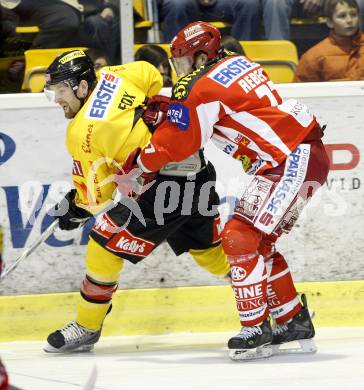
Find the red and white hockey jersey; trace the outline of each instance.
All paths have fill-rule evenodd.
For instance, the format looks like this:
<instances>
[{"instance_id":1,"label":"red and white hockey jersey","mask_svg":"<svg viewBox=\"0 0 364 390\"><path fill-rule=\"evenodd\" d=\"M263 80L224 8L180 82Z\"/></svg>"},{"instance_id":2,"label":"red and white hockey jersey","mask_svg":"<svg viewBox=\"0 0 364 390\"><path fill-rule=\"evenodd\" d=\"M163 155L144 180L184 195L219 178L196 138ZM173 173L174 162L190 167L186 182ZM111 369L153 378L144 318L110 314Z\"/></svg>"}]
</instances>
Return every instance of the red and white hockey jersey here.
<instances>
[{"instance_id":1,"label":"red and white hockey jersey","mask_svg":"<svg viewBox=\"0 0 364 390\"><path fill-rule=\"evenodd\" d=\"M142 152L138 163L147 171L156 171L169 162L183 160L201 148L210 139L225 152L233 157L241 160L245 171L250 174L261 174L267 169L278 166L306 137L317 124L316 120L305 105L293 99L283 101L272 82L259 64L251 61L243 56L226 56L219 60L209 63L183 78L174 86L167 119L152 136L150 143Z\"/></svg>"}]
</instances>

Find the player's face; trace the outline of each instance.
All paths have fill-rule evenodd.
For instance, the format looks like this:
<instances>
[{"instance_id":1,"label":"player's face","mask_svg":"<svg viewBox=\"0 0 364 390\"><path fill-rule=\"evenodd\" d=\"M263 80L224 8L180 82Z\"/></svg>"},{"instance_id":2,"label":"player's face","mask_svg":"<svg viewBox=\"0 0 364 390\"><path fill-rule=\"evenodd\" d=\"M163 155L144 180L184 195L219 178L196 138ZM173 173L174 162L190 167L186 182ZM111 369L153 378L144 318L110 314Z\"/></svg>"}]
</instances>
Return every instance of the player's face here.
<instances>
[{"instance_id":1,"label":"player's face","mask_svg":"<svg viewBox=\"0 0 364 390\"><path fill-rule=\"evenodd\" d=\"M331 20L328 20L328 26L333 29L337 36L345 37L349 37L354 35L358 31L359 25L359 16L358 11L354 8L350 7L347 3L343 2L337 4Z\"/></svg>"},{"instance_id":2,"label":"player's face","mask_svg":"<svg viewBox=\"0 0 364 390\"><path fill-rule=\"evenodd\" d=\"M67 82L59 82L61 83L46 86L45 93L48 98L56 103L63 109L65 117L68 119L73 119L82 106L80 100L76 97L75 92Z\"/></svg>"},{"instance_id":3,"label":"player's face","mask_svg":"<svg viewBox=\"0 0 364 390\"><path fill-rule=\"evenodd\" d=\"M174 68L177 77L182 77L192 72L193 70L193 61L192 57L188 56L183 56L185 57L171 57L170 59L171 67Z\"/></svg>"}]
</instances>

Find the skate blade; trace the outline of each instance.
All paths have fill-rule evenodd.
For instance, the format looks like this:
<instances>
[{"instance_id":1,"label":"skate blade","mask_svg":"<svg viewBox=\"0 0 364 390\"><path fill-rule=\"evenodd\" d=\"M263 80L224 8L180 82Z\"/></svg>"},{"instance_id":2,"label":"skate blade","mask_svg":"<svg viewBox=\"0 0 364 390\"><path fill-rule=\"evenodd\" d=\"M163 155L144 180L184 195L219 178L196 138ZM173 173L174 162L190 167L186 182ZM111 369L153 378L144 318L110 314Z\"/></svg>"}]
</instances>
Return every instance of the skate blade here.
<instances>
[{"instance_id":1,"label":"skate blade","mask_svg":"<svg viewBox=\"0 0 364 390\"><path fill-rule=\"evenodd\" d=\"M292 354L305 354L310 353L312 354L317 352L317 348L315 343L313 339L305 339L303 340L299 340L281 344L275 345L271 345L273 355ZM297 347L297 343L299 344Z\"/></svg>"},{"instance_id":2,"label":"skate blade","mask_svg":"<svg viewBox=\"0 0 364 390\"><path fill-rule=\"evenodd\" d=\"M47 345L43 348L44 352L51 353L68 353L85 352L89 352L94 349L94 345L86 345L80 346L74 349L61 348L59 349L55 348L49 344L47 342Z\"/></svg>"},{"instance_id":3,"label":"skate blade","mask_svg":"<svg viewBox=\"0 0 364 390\"><path fill-rule=\"evenodd\" d=\"M230 349L229 351L229 355L230 359L234 361L249 360L255 360L265 358L272 356L273 352L269 345L266 345L258 347L255 349Z\"/></svg>"}]
</instances>

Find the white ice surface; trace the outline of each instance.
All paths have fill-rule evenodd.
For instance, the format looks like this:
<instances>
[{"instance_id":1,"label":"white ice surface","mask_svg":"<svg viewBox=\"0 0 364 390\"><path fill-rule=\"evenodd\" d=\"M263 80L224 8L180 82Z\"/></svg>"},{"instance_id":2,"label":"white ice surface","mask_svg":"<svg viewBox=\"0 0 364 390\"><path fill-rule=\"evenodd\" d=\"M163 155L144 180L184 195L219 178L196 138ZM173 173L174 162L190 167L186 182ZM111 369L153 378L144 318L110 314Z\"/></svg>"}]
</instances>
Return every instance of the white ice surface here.
<instances>
[{"instance_id":1,"label":"white ice surface","mask_svg":"<svg viewBox=\"0 0 364 390\"><path fill-rule=\"evenodd\" d=\"M26 342L0 343L0 354L9 372L11 384L25 390L66 390L70 389L147 390L203 390L225 389L230 390L310 390L315 389L326 390L364 390L364 328L318 328L316 339L319 353L312 355L297 355L275 356L264 360L247 362L234 362L229 360L225 343L232 334L222 333L165 335L167 336L117 337L102 338L92 353L65 355L46 354L42 350L43 342ZM96 383L94 387L85 387L92 373L96 374Z\"/></svg>"}]
</instances>

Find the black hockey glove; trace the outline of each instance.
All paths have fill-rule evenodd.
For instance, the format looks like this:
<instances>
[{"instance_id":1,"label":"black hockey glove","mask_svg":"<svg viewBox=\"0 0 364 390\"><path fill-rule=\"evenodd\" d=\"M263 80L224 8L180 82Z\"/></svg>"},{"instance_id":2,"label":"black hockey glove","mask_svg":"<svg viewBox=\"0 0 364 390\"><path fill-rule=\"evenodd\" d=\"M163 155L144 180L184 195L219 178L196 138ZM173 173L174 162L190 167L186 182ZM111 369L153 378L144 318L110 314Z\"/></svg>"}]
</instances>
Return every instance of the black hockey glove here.
<instances>
[{"instance_id":1,"label":"black hockey glove","mask_svg":"<svg viewBox=\"0 0 364 390\"><path fill-rule=\"evenodd\" d=\"M55 207L55 218L59 220L59 228L62 230L72 230L77 228L87 221L92 215L92 214L82 208L78 207L74 202L74 200L76 193L76 189L71 189L65 196Z\"/></svg>"}]
</instances>

